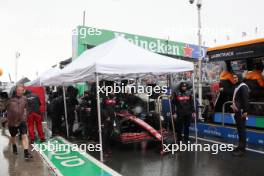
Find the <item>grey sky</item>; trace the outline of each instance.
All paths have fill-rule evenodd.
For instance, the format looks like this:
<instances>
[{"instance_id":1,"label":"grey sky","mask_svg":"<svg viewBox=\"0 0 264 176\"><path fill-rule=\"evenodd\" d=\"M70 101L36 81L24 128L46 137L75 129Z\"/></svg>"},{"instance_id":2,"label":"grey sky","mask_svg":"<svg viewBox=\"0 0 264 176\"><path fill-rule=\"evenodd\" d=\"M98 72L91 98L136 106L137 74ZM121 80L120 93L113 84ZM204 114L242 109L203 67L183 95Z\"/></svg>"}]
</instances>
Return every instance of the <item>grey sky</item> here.
<instances>
[{"instance_id":1,"label":"grey sky","mask_svg":"<svg viewBox=\"0 0 264 176\"><path fill-rule=\"evenodd\" d=\"M196 44L197 42L197 11L195 5L190 5L188 0L92 0L0 0L0 20L1 24L0 33L0 68L4 69L4 74L0 79L2 81L8 81L8 74L9 72L14 80L14 61L16 51L20 52L18 77L27 76L32 79L36 78L36 71L40 73L44 71L61 60L71 57L71 30L82 23L82 12L86 9L86 25L99 28L163 38L168 38L172 40ZM256 38L264 36L263 11L264 2L261 0L203 0L202 14L203 40L206 46L212 46ZM246 32L248 36L241 38L242 32ZM231 38L227 41L227 34ZM258 27L258 33L254 30Z\"/></svg>"}]
</instances>

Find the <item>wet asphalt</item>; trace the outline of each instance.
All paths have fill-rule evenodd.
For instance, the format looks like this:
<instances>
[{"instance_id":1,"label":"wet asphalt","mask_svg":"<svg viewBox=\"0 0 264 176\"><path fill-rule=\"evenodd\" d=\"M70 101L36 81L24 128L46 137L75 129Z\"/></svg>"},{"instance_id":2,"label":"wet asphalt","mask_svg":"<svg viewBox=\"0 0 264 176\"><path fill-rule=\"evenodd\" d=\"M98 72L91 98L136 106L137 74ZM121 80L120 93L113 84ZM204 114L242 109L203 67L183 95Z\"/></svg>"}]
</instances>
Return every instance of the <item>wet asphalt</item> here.
<instances>
[{"instance_id":1,"label":"wet asphalt","mask_svg":"<svg viewBox=\"0 0 264 176\"><path fill-rule=\"evenodd\" d=\"M215 155L209 152L178 152L175 154L168 153L165 155L160 155L157 144L155 145L147 145L147 149L143 151L141 143L136 144L116 145L112 148L112 155L106 159L105 164L109 166L124 176L224 176L262 176L264 173L264 155L262 154L251 152L247 152L244 157L233 157L230 152L220 152ZM11 147L9 143L9 134L6 130L6 134L2 131L0 135L0 176L50 176L50 171L45 162L40 157L38 153L33 152L34 158L32 161L26 162L23 157L23 150L19 146L19 155L16 156L12 154ZM72 140L73 143L85 143L85 141ZM92 155L98 158L98 153L89 153ZM204 143L206 142L200 141L198 143Z\"/></svg>"},{"instance_id":2,"label":"wet asphalt","mask_svg":"<svg viewBox=\"0 0 264 176\"><path fill-rule=\"evenodd\" d=\"M143 153L139 148L130 149L114 149L113 151L112 157L105 163L120 173L125 176L224 176L260 176L264 174L264 155L259 154L251 152L247 152L247 154L243 157L236 157L232 156L230 152L221 152L215 155L211 153L207 152L178 152L175 154L168 153L168 154L161 156L158 151L154 149L150 149Z\"/></svg>"},{"instance_id":3,"label":"wet asphalt","mask_svg":"<svg viewBox=\"0 0 264 176\"><path fill-rule=\"evenodd\" d=\"M50 171L46 164L40 157L38 153L34 152L32 153L33 155L33 159L29 161L25 161L23 153L23 148L22 150L21 144L18 143L18 155L15 155L12 153L11 146L9 143L9 132L6 130L1 130L0 133L0 176L48 176L50 175Z\"/></svg>"}]
</instances>

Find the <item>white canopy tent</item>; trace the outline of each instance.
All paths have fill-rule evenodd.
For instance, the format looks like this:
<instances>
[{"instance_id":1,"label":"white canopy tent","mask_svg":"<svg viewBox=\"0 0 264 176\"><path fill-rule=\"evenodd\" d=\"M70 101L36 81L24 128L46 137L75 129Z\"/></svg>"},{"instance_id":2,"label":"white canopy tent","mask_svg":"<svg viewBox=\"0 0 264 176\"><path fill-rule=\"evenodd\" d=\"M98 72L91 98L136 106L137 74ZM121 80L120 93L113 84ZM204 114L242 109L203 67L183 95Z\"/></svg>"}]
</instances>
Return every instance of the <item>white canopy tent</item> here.
<instances>
[{"instance_id":1,"label":"white canopy tent","mask_svg":"<svg viewBox=\"0 0 264 176\"><path fill-rule=\"evenodd\" d=\"M96 47L86 51L71 63L62 70L52 77L43 81L43 85L65 85L71 83L75 83L85 81L96 81L97 89L97 100L100 100L99 90L99 80L103 79L106 80L112 80L136 78L140 78L149 75L161 75L189 71L193 71L194 67L193 63L160 55L144 49L135 45L122 37L118 37ZM101 124L101 120L100 101L97 101L98 116L99 132L99 137L100 143L102 146ZM101 161L103 161L103 150L100 154Z\"/></svg>"},{"instance_id":2,"label":"white canopy tent","mask_svg":"<svg viewBox=\"0 0 264 176\"><path fill-rule=\"evenodd\" d=\"M139 78L149 74L153 75L157 75L174 73L179 72L190 71L194 69L193 63L181 60L171 58L166 56L160 55L144 49L133 44L122 37L119 37L93 48L86 51L80 56L62 70L56 75L47 80L43 81L43 85L61 85L67 83L72 83L90 80L94 80L95 73L101 74L100 75L99 79L108 79L106 80L120 79Z\"/></svg>"},{"instance_id":3,"label":"white canopy tent","mask_svg":"<svg viewBox=\"0 0 264 176\"><path fill-rule=\"evenodd\" d=\"M48 79L54 76L55 75L56 75L62 70L56 67L53 68L51 68L42 73L39 77L32 81L28 83L26 83L27 86L31 86L42 85L42 83L46 81Z\"/></svg>"}]
</instances>

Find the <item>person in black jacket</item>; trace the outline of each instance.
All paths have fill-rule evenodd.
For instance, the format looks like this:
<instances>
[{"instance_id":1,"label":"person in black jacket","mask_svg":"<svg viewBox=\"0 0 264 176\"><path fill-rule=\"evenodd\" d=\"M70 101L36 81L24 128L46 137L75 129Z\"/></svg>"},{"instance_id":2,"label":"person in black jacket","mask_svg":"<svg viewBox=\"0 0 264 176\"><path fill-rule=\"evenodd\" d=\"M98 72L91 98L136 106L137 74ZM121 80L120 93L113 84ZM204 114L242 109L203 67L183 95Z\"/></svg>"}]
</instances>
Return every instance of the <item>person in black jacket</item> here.
<instances>
[{"instance_id":1,"label":"person in black jacket","mask_svg":"<svg viewBox=\"0 0 264 176\"><path fill-rule=\"evenodd\" d=\"M49 106L49 114L51 115L52 125L52 135L55 136L59 135L63 135L64 131L62 127L63 122L62 117L63 117L65 113L64 110L64 106L63 91L61 87L58 87L58 89L56 93L53 93L53 97Z\"/></svg>"},{"instance_id":2,"label":"person in black jacket","mask_svg":"<svg viewBox=\"0 0 264 176\"><path fill-rule=\"evenodd\" d=\"M192 117L193 116L195 116L195 112L194 107L192 93L191 91L188 91L188 87L187 83L183 82L181 82L179 88L179 92L174 95L174 97L172 97L172 113L174 118L176 118L175 125L176 123L177 142L182 141L182 133L184 127L184 141L189 141L189 129Z\"/></svg>"},{"instance_id":3,"label":"person in black jacket","mask_svg":"<svg viewBox=\"0 0 264 176\"><path fill-rule=\"evenodd\" d=\"M240 156L244 155L246 146L246 119L248 114L249 106L249 89L247 85L245 83L241 82L241 77L240 79L239 75L234 75L234 77L236 84L236 88L233 95L233 103L231 107L235 113L234 119L235 117L236 125L237 129L239 138L239 143L238 147L234 150L232 154L235 156Z\"/></svg>"},{"instance_id":4,"label":"person in black jacket","mask_svg":"<svg viewBox=\"0 0 264 176\"><path fill-rule=\"evenodd\" d=\"M2 127L5 128L7 123L6 115L7 115L6 109L6 105L8 100L8 93L6 92L0 92L0 120L2 124Z\"/></svg>"},{"instance_id":5,"label":"person in black jacket","mask_svg":"<svg viewBox=\"0 0 264 176\"><path fill-rule=\"evenodd\" d=\"M103 148L105 156L106 157L107 157L112 153L110 148L111 138L113 132L114 126L115 113L117 101L117 99L114 93L112 93L105 97L104 96L102 107L102 127L103 125L102 132Z\"/></svg>"},{"instance_id":6,"label":"person in black jacket","mask_svg":"<svg viewBox=\"0 0 264 176\"><path fill-rule=\"evenodd\" d=\"M69 86L67 89L66 100L67 112L67 116L69 135L70 137L73 136L73 127L75 119L75 112L79 103L77 99L78 91L77 89L72 86Z\"/></svg>"},{"instance_id":7,"label":"person in black jacket","mask_svg":"<svg viewBox=\"0 0 264 176\"><path fill-rule=\"evenodd\" d=\"M78 110L79 110L80 117L80 121L82 128L82 137L85 139L92 138L93 133L98 125L95 123L97 122L96 115L94 112L96 111L96 100L94 96L88 91L85 91L80 103Z\"/></svg>"},{"instance_id":8,"label":"person in black jacket","mask_svg":"<svg viewBox=\"0 0 264 176\"><path fill-rule=\"evenodd\" d=\"M231 63L230 61L226 61L226 70L222 71L220 75L220 85L219 83L220 89L219 96L218 96L215 107L215 112L222 112L222 107L224 103L228 101L232 101L232 98L235 87L234 74L233 69L232 71ZM231 110L231 108L227 107L226 112L230 112Z\"/></svg>"}]
</instances>

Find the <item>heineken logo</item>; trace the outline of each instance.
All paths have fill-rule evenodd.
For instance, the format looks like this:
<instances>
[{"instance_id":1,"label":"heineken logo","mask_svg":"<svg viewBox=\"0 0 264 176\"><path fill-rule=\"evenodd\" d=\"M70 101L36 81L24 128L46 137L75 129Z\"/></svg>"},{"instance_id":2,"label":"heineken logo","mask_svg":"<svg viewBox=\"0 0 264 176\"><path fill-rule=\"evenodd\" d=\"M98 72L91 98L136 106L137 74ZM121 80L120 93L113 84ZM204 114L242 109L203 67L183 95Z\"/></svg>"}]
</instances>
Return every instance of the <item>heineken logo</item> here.
<instances>
[{"instance_id":1,"label":"heineken logo","mask_svg":"<svg viewBox=\"0 0 264 176\"><path fill-rule=\"evenodd\" d=\"M78 36L78 39L73 37L74 41L78 41L73 43L73 51L76 52L72 54L78 56L88 48L88 47L84 45L92 46L96 46L112 39L118 36L122 36L132 43L138 46L155 53L164 54L175 56L185 57L197 59L199 58L199 46L191 44L184 43L161 39L149 37L139 35L135 35L126 33L107 30L94 28L90 27L80 26L77 29L76 35L72 36ZM206 48L202 47L201 51L201 55L204 57L205 56Z\"/></svg>"},{"instance_id":2,"label":"heineken logo","mask_svg":"<svg viewBox=\"0 0 264 176\"><path fill-rule=\"evenodd\" d=\"M184 56L187 57L192 57L192 55L193 49L191 48L190 47L187 43L184 48Z\"/></svg>"},{"instance_id":3,"label":"heineken logo","mask_svg":"<svg viewBox=\"0 0 264 176\"><path fill-rule=\"evenodd\" d=\"M115 32L115 37L120 36L124 37L125 38L132 43L147 50L157 53L167 54L174 55L180 55L180 49L179 45L168 44L170 43L162 41L159 39L151 41L146 41L148 40L141 39L136 35L135 35L132 37L128 37L123 33L119 33ZM190 54L189 52L188 54Z\"/></svg>"}]
</instances>

